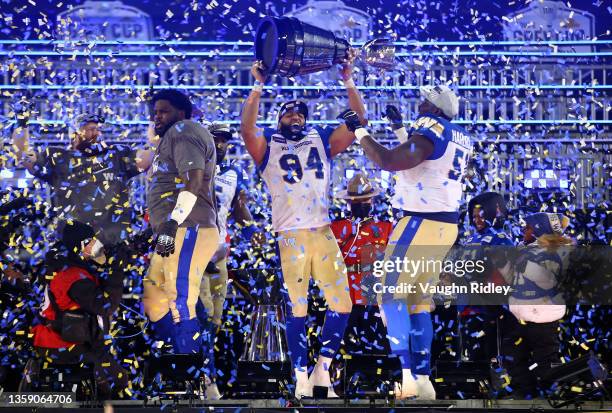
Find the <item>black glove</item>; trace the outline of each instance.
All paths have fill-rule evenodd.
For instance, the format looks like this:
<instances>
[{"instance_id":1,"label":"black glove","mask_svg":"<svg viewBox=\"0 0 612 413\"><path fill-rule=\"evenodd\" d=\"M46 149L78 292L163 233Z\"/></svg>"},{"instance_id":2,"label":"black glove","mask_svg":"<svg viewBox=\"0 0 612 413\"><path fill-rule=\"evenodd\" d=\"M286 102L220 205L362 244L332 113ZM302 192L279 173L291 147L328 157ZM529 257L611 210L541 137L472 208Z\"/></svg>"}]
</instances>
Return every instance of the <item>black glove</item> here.
<instances>
[{"instance_id":1,"label":"black glove","mask_svg":"<svg viewBox=\"0 0 612 413\"><path fill-rule=\"evenodd\" d=\"M403 125L403 119L401 114L399 110L396 106L392 105L387 105L385 111L385 116L390 122L391 126L393 130L400 129Z\"/></svg>"},{"instance_id":2,"label":"black glove","mask_svg":"<svg viewBox=\"0 0 612 413\"><path fill-rule=\"evenodd\" d=\"M155 250L156 253L163 257L167 257L171 255L175 252L175 241L176 233L178 228L178 224L175 220L171 219L161 225L157 235L157 238Z\"/></svg>"},{"instance_id":3,"label":"black glove","mask_svg":"<svg viewBox=\"0 0 612 413\"><path fill-rule=\"evenodd\" d=\"M349 131L353 132L357 129L362 127L361 121L360 121L359 117L356 112L350 109L348 109L338 115L337 119L343 119Z\"/></svg>"}]
</instances>

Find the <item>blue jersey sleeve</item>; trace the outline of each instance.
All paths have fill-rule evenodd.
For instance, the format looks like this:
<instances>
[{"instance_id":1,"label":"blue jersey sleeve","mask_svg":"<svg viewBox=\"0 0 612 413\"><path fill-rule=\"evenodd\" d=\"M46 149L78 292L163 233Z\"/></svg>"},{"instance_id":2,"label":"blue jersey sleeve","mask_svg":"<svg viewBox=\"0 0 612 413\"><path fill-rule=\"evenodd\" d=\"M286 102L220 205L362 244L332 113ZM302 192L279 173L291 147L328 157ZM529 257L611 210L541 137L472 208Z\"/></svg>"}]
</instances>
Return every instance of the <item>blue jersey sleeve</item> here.
<instances>
[{"instance_id":1,"label":"blue jersey sleeve","mask_svg":"<svg viewBox=\"0 0 612 413\"><path fill-rule=\"evenodd\" d=\"M242 190L243 191L248 192L249 184L249 178L245 171L238 165L232 164L230 168L236 173L237 178L237 182L236 187L232 201L232 206Z\"/></svg>"},{"instance_id":2,"label":"blue jersey sleeve","mask_svg":"<svg viewBox=\"0 0 612 413\"><path fill-rule=\"evenodd\" d=\"M444 155L449 142L448 134L446 132L447 127L442 120L434 116L429 115L425 115L416 119L413 128L412 133L420 135L431 141L434 146L434 150L432 154L427 160L435 160Z\"/></svg>"},{"instance_id":3,"label":"blue jersey sleeve","mask_svg":"<svg viewBox=\"0 0 612 413\"><path fill-rule=\"evenodd\" d=\"M329 160L331 160L331 155L330 138L335 129L332 127L326 126L328 127L322 127L318 126L314 128L316 129L319 134L323 143L324 149L325 147L325 152L328 159Z\"/></svg>"},{"instance_id":4,"label":"blue jersey sleeve","mask_svg":"<svg viewBox=\"0 0 612 413\"><path fill-rule=\"evenodd\" d=\"M243 190L247 192L249 185L249 178L245 170L237 166L233 166L233 168L236 172L237 176L237 183L236 192L238 193Z\"/></svg>"}]
</instances>

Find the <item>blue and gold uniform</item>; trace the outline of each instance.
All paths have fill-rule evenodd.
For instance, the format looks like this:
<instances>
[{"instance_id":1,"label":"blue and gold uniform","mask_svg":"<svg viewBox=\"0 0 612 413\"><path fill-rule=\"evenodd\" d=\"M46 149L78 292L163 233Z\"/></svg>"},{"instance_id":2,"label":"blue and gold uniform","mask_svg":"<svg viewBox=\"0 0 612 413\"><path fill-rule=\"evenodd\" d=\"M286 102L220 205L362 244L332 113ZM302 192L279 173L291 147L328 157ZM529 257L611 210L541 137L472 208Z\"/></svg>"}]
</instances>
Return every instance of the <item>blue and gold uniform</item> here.
<instances>
[{"instance_id":1,"label":"blue and gold uniform","mask_svg":"<svg viewBox=\"0 0 612 413\"><path fill-rule=\"evenodd\" d=\"M418 117L410 133L416 133L430 140L434 146L434 151L430 157L414 168L399 172L392 204L398 212L399 219L390 238L386 251L385 260L405 259L410 261L443 260L457 238L458 210L462 195L462 180L465 173L468 158L472 153L472 142L464 129L443 118L428 114ZM438 282L439 266L430 265L416 274L411 271L392 271L387 273L382 286L414 285ZM410 298L412 304L420 307L412 309L417 312L425 306L429 306L430 294L412 294L383 292L379 300L383 302L395 299Z\"/></svg>"},{"instance_id":2,"label":"blue and gold uniform","mask_svg":"<svg viewBox=\"0 0 612 413\"><path fill-rule=\"evenodd\" d=\"M385 254L385 264L393 261L394 267L383 275L382 288L378 298L385 313L392 352L399 357L403 369L402 397L408 395L412 374L416 374L417 396L436 397L429 379L431 342L433 335L431 319L431 293L422 290L436 285L441 271L441 264L457 238L458 210L462 196L462 180L466 170L467 162L473 151L473 144L465 130L446 119L432 114L423 114L416 119L409 135L417 134L431 141L434 147L432 154L416 167L398 172L393 203L399 219L390 238Z\"/></svg>"},{"instance_id":3,"label":"blue and gold uniform","mask_svg":"<svg viewBox=\"0 0 612 413\"><path fill-rule=\"evenodd\" d=\"M321 335L323 344L320 355L331 359L338 349L352 306L344 261L334 235L330 227L329 210L329 183L331 167L330 137L334 129L315 127L298 140L289 139L272 129L264 129L264 135L268 143L266 155L259 168L272 197L272 225L277 234L277 243L281 261L283 282L289 296L290 313L287 319L287 333L292 362L295 368L305 373L307 362L307 348L305 329L308 301L309 282L311 278L323 293L329 308Z\"/></svg>"}]
</instances>

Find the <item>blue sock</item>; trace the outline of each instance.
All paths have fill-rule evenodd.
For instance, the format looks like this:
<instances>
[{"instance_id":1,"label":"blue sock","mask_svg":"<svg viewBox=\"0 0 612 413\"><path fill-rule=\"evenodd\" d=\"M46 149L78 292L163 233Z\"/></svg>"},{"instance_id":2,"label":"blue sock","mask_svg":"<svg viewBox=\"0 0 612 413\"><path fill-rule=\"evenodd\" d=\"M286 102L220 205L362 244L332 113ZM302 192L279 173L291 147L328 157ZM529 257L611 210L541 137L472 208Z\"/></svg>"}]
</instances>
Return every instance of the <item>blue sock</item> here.
<instances>
[{"instance_id":1,"label":"blue sock","mask_svg":"<svg viewBox=\"0 0 612 413\"><path fill-rule=\"evenodd\" d=\"M410 315L412 327L411 343L413 366L413 373L416 374L429 376L431 373L430 363L431 347L433 336L433 328L431 316L429 312L423 312L421 313Z\"/></svg>"},{"instance_id":2,"label":"blue sock","mask_svg":"<svg viewBox=\"0 0 612 413\"><path fill-rule=\"evenodd\" d=\"M176 330L174 344L175 352L180 354L197 353L201 351L202 345L202 338L200 322L197 318L193 318L193 319L181 321L176 325Z\"/></svg>"},{"instance_id":3,"label":"blue sock","mask_svg":"<svg viewBox=\"0 0 612 413\"><path fill-rule=\"evenodd\" d=\"M409 337L410 337L411 320L406 301L404 300L391 300L382 304L387 323L387 332L392 353L399 357L402 369L411 369L411 358Z\"/></svg>"},{"instance_id":4,"label":"blue sock","mask_svg":"<svg viewBox=\"0 0 612 413\"><path fill-rule=\"evenodd\" d=\"M176 326L173 320L171 312L168 312L166 315L156 322L152 322L150 323L153 335L156 340L165 342L167 344L174 346L174 342L175 330Z\"/></svg>"},{"instance_id":5,"label":"blue sock","mask_svg":"<svg viewBox=\"0 0 612 413\"><path fill-rule=\"evenodd\" d=\"M306 317L299 317L287 316L286 331L289 350L291 354L290 355L294 368L307 366L307 346L305 326Z\"/></svg>"},{"instance_id":6,"label":"blue sock","mask_svg":"<svg viewBox=\"0 0 612 413\"><path fill-rule=\"evenodd\" d=\"M350 313L339 313L328 309L326 315L321 335L322 347L320 351L320 355L326 357L333 358L340 346Z\"/></svg>"}]
</instances>

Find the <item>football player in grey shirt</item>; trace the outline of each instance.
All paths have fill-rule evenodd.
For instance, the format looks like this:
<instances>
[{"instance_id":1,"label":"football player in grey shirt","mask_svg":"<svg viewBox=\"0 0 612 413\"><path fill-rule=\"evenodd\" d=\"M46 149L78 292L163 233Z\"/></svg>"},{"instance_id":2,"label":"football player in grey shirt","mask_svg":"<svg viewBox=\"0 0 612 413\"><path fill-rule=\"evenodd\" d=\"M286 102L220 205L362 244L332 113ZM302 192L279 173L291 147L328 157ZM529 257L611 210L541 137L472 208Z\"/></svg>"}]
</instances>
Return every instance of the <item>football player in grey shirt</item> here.
<instances>
[{"instance_id":1,"label":"football player in grey shirt","mask_svg":"<svg viewBox=\"0 0 612 413\"><path fill-rule=\"evenodd\" d=\"M153 159L152 172L147 193L147 201L151 225L156 236L155 254L152 258L148 274L144 281L144 303L145 311L150 319L155 337L173 346L175 353L198 353L201 349L200 325L196 313L196 309L202 276L218 245L219 238L215 200L214 183L216 160L215 144L212 136L204 126L191 120L192 105L187 96L176 90L168 89L157 92L152 99L155 131L161 138Z\"/></svg>"}]
</instances>

